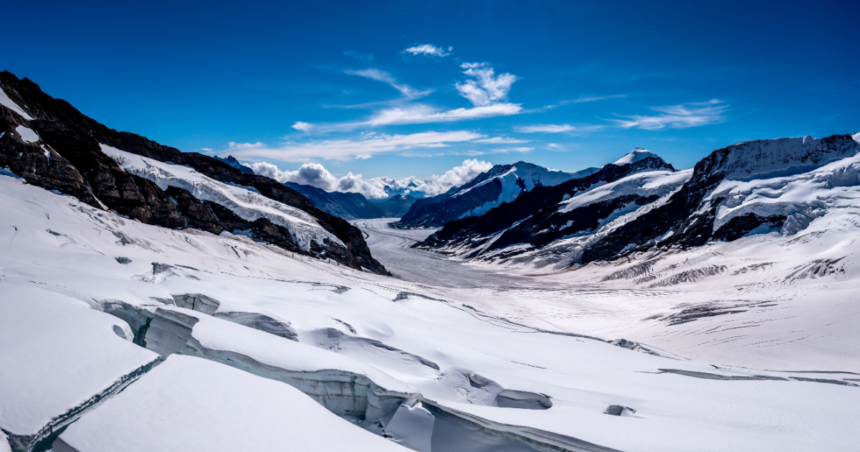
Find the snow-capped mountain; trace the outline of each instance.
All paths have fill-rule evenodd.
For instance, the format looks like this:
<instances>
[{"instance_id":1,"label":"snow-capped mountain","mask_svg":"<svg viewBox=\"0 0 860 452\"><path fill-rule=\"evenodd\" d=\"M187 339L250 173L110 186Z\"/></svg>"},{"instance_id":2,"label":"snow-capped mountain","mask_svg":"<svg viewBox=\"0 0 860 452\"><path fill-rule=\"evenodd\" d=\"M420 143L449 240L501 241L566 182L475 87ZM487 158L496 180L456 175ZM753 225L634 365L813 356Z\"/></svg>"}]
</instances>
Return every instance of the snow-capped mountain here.
<instances>
[{"instance_id":1,"label":"snow-capped mountain","mask_svg":"<svg viewBox=\"0 0 860 452\"><path fill-rule=\"evenodd\" d=\"M778 187L801 178L812 177L812 172L833 162L855 157L860 147L855 137L848 135L835 135L820 139L809 137L758 140L740 143L714 152L696 164L690 179L663 204L619 227L584 252L582 258L584 262L614 258L625 252L641 251L654 247L662 248L699 246L711 240L734 240L761 228L768 227L792 235L807 226L811 220L824 214L823 204L838 203L838 197L828 196L825 191L808 193L809 197L798 196L804 191L766 188L771 185ZM832 176L834 182L818 181L821 190L831 184L853 186L852 169L836 170L839 174ZM807 183L805 189L816 187L816 183ZM752 192L757 185L762 188ZM814 201L821 194L822 200Z\"/></svg>"},{"instance_id":2,"label":"snow-capped mountain","mask_svg":"<svg viewBox=\"0 0 860 452\"><path fill-rule=\"evenodd\" d=\"M307 197L315 207L333 215L349 220L372 218L380 218L386 216L376 203L372 203L359 193L328 192L322 189L309 185L287 182L286 185Z\"/></svg>"},{"instance_id":3,"label":"snow-capped mountain","mask_svg":"<svg viewBox=\"0 0 860 452\"><path fill-rule=\"evenodd\" d=\"M490 210L486 214L449 222L440 230L425 240L420 246L430 248L440 248L471 257L517 245L524 245L541 247L558 239L591 230L614 217L632 209L655 201L684 182L690 175L676 174L673 167L654 154L637 148L615 163L606 165L598 171L586 170L589 174L554 186L538 187L510 202ZM593 191L588 202L576 203L579 198Z\"/></svg>"},{"instance_id":4,"label":"snow-capped mountain","mask_svg":"<svg viewBox=\"0 0 860 452\"><path fill-rule=\"evenodd\" d=\"M254 170L245 165L243 165L236 159L233 156L229 155L225 158L215 156L215 158L233 167L234 168L239 169L242 173L254 174Z\"/></svg>"},{"instance_id":5,"label":"snow-capped mountain","mask_svg":"<svg viewBox=\"0 0 860 452\"><path fill-rule=\"evenodd\" d=\"M858 186L856 162L858 149L857 136L839 135L818 140L811 137L759 140L741 143L716 151L698 163L694 169L674 173L661 171L644 172L549 200L539 208L527 210L513 208L492 210L484 216L450 223L419 246L443 250L468 258L556 269L598 260L613 260L630 253L700 246L711 241L732 241L751 234L775 232L788 236L800 232L816 219L852 203ZM618 162L634 162L644 155L654 155L638 148ZM534 204L533 200L523 198L517 202Z\"/></svg>"},{"instance_id":6,"label":"snow-capped mountain","mask_svg":"<svg viewBox=\"0 0 860 452\"><path fill-rule=\"evenodd\" d=\"M385 200L373 202L383 212L383 216L389 218L400 218L407 213L410 208L418 199L408 194L396 194Z\"/></svg>"},{"instance_id":7,"label":"snow-capped mountain","mask_svg":"<svg viewBox=\"0 0 860 452\"><path fill-rule=\"evenodd\" d=\"M523 224L528 242L480 254L485 259L521 247L529 250L510 260L533 258L553 250L566 257L578 239L581 255L598 249L626 259L595 261L531 279L509 271L490 274L483 265L468 265L407 246L426 229L392 230L376 219L385 229L356 229L310 205L310 200L270 179L247 174L221 161L164 147L135 135L112 131L40 91L34 83L0 74L0 288L0 451L108 452L280 450L286 447L303 451L535 452L700 451L854 451L860 390L859 265L860 172L859 135L749 142L717 151L690 171L677 172L657 156L636 152L629 159L554 186L535 186L474 220L505 211L506 233L492 235L497 242ZM396 272L410 265L423 276L496 282L490 285L449 286L390 275L369 255L368 242ZM612 252L622 229L637 225L623 250ZM494 182L479 182L457 191L467 196ZM536 246L542 234L562 234L543 247ZM692 239L713 230L702 247Z\"/></svg>"},{"instance_id":8,"label":"snow-capped mountain","mask_svg":"<svg viewBox=\"0 0 860 452\"><path fill-rule=\"evenodd\" d=\"M247 235L293 252L334 259L346 265L386 273L385 268L373 258L360 232L346 221L315 208L307 198L271 179L237 169L232 163L195 153L184 153L130 133L112 130L82 114L66 102L43 93L38 85L26 79L19 80L10 72L1 72L0 77L2 115L0 119L0 167L26 179L30 183L73 196L94 207L114 211L138 221L170 228L194 227L217 234L225 231Z\"/></svg>"},{"instance_id":9,"label":"snow-capped mountain","mask_svg":"<svg viewBox=\"0 0 860 452\"><path fill-rule=\"evenodd\" d=\"M513 201L522 194L530 191L536 187L554 186L569 180L584 177L596 172L597 168L590 168L574 173L568 173L549 169L525 162L519 162L512 165L496 165L462 186L453 188L446 193L430 198L421 199L416 202L394 227L403 228L428 227L440 227L451 221L463 218L482 215L500 204Z\"/></svg>"}]
</instances>

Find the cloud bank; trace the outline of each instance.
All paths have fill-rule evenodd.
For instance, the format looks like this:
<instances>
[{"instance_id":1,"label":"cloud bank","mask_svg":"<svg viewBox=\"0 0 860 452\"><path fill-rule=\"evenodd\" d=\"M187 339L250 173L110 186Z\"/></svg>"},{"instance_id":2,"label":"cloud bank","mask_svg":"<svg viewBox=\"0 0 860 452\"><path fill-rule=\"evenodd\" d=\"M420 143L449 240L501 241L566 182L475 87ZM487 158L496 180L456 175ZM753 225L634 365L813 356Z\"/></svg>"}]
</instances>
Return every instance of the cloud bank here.
<instances>
[{"instance_id":1,"label":"cloud bank","mask_svg":"<svg viewBox=\"0 0 860 452\"><path fill-rule=\"evenodd\" d=\"M349 173L341 177L337 177L330 173L321 163L305 163L297 171L283 171L273 164L262 162L254 163L249 165L255 173L272 178L282 183L291 182L307 185L311 185L327 191L334 191L359 193L370 199L383 199L388 197L390 193L412 193L417 192L432 196L443 193L454 187L462 185L484 172L490 169L493 165L489 162L472 159L463 161L462 165L455 167L441 175L434 175L426 179L418 179L414 177L400 178L379 177L366 179L360 174Z\"/></svg>"}]
</instances>

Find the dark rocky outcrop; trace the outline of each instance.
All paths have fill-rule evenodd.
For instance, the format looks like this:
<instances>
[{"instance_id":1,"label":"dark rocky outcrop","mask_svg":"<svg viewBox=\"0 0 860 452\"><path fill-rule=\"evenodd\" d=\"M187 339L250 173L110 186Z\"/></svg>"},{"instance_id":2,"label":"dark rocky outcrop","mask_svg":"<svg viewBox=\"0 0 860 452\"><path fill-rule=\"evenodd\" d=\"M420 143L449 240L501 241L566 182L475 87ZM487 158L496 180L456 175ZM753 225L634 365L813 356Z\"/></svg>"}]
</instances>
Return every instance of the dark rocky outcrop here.
<instances>
[{"instance_id":1,"label":"dark rocky outcrop","mask_svg":"<svg viewBox=\"0 0 860 452\"><path fill-rule=\"evenodd\" d=\"M675 170L672 166L658 157L649 157L630 164L621 165L609 164L598 171L585 177L570 180L556 186L538 187L522 194L511 203L504 203L481 216L465 218L447 223L443 228L416 246L435 248L452 245L467 244L475 248L482 246L492 235L509 228L520 221L518 227L505 231L487 250L499 249L515 244L523 243L541 247L564 236L597 228L600 220L606 218L625 204L643 205L655 201L657 197L631 195L585 206L566 213L558 213L558 206L563 200L601 184L614 182L629 175L652 170Z\"/></svg>"},{"instance_id":2,"label":"dark rocky outcrop","mask_svg":"<svg viewBox=\"0 0 860 452\"><path fill-rule=\"evenodd\" d=\"M614 259L627 252L644 251L652 247L665 248L671 247L686 248L704 245L711 239L736 240L761 224L770 223L776 225L786 219L778 216L764 218L753 215L731 220L715 232L714 223L717 208L724 199L719 197L705 202L706 197L730 174L739 178L750 177L755 174L757 163L769 160L794 165L794 171L799 167L811 168L856 152L857 144L850 135L835 135L814 141L814 146L800 151L800 155L788 155L786 151L775 150L769 155L762 155L762 149L767 149L773 140L762 140L741 143L717 150L697 163L690 180L663 205L620 227L583 253L582 262Z\"/></svg>"},{"instance_id":3,"label":"dark rocky outcrop","mask_svg":"<svg viewBox=\"0 0 860 452\"><path fill-rule=\"evenodd\" d=\"M538 188L555 185L567 180L586 176L596 172L597 168L591 168L575 173L565 173L547 169L533 164L521 161L511 165L496 165L460 187L454 187L447 192L431 198L419 199L412 206L393 227L400 228L441 227L452 221L462 218L468 218L482 213L489 207L487 203L498 203L505 200L500 198L504 191L506 198L510 198L511 190L515 193L515 198Z\"/></svg>"},{"instance_id":4,"label":"dark rocky outcrop","mask_svg":"<svg viewBox=\"0 0 860 452\"><path fill-rule=\"evenodd\" d=\"M33 119L29 120L4 106L0 107L0 168L5 168L32 184L73 196L94 207L108 209L145 223L171 228L195 227L214 233L224 231L247 231L256 239L266 241L291 251L301 252L287 230L264 219L250 222L243 220L221 205L197 200L187 192L169 190L173 195L161 189L153 182L125 172L113 159L101 152L102 144L160 161L186 165L207 176L219 181L253 188L264 196L308 212L322 227L342 241L345 247L334 243L314 243L309 254L322 254L354 268L364 268L377 273L388 274L384 267L372 257L360 231L346 221L316 208L305 196L269 178L245 172L226 161L196 153L184 153L131 133L115 131L82 114L67 102L47 95L33 82L5 71L0 74L0 88ZM21 125L38 133L40 140L28 143L16 130Z\"/></svg>"}]
</instances>

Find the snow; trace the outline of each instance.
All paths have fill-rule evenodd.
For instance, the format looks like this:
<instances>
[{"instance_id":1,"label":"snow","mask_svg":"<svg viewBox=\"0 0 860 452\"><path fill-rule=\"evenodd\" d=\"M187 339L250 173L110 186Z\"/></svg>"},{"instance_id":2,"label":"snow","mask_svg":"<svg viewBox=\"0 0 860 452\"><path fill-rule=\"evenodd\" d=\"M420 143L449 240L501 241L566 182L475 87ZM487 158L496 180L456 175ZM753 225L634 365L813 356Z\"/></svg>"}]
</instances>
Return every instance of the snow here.
<instances>
[{"instance_id":1,"label":"snow","mask_svg":"<svg viewBox=\"0 0 860 452\"><path fill-rule=\"evenodd\" d=\"M726 178L732 180L745 180L762 179L796 174L812 170L834 161L853 156L860 150L860 143L855 141L838 145L824 146L821 140L808 136L803 137L760 140L744 142L729 147L726 158L720 164Z\"/></svg>"},{"instance_id":2,"label":"snow","mask_svg":"<svg viewBox=\"0 0 860 452\"><path fill-rule=\"evenodd\" d=\"M18 125L15 130L24 141L30 143L39 141L40 137L31 129L22 125Z\"/></svg>"},{"instance_id":3,"label":"snow","mask_svg":"<svg viewBox=\"0 0 860 452\"><path fill-rule=\"evenodd\" d=\"M127 324L116 318L93 310L83 301L42 287L27 280L19 280L4 272L3 284L0 284L0 369L0 428L7 432L18 435L34 435L58 418L103 392L126 376L154 360L158 356L119 337L115 331L117 327L127 338L133 335Z\"/></svg>"},{"instance_id":4,"label":"snow","mask_svg":"<svg viewBox=\"0 0 860 452\"><path fill-rule=\"evenodd\" d=\"M169 230L132 221L0 175L0 211L16 213L0 217L0 306L11 302L6 293L21 293L15 320L0 313L0 322L15 324L15 341L0 340L0 354L13 357L14 370L35 363L53 372L13 372L18 380L0 385L0 411L22 389L44 381L67 387L54 367L74 362L88 370L83 382L97 390L121 372L129 349L149 359L154 354L117 336L114 325L127 337L135 328L96 310L181 314L196 319L182 346L200 345L199 357L169 356L166 361L73 423L60 438L80 452L118 450L275 450L288 443L298 450L395 450L403 444L424 448L430 428L430 451L535 450L529 440L577 451L582 441L624 451L855 450L860 390L855 372L860 372L860 308L856 300L860 270L856 263L858 206L833 209L812 221L802 236L761 235L658 256L635 256L623 262L586 266L570 271L531 277L532 271L465 264L409 248L410 238L429 231L368 232L371 250L402 247L402 252L387 254L452 285L385 277L287 253L238 235L216 236L200 230ZM408 397L377 425L351 424L323 409L309 385L292 379L301 373L341 379L347 371ZM228 322L227 313L259 313L290 324L299 342ZM553 405L547 409L506 408L503 394L546 394ZM184 294L202 294L219 302L213 315L172 306ZM32 396L27 410L53 414L74 403ZM653 289L649 285L700 269L724 267L711 275ZM649 347L625 348L585 336L639 341ZM636 409L619 417L603 414L611 404ZM105 363L98 361L116 347L122 351ZM46 310L40 306L56 301L64 309ZM392 441L373 435L391 430ZM228 365L227 355L242 359ZM764 370L797 369L814 372Z\"/></svg>"},{"instance_id":5,"label":"snow","mask_svg":"<svg viewBox=\"0 0 860 452\"><path fill-rule=\"evenodd\" d=\"M645 149L640 147L636 147L635 149L621 158L612 164L620 166L631 164L650 157L659 158L657 155Z\"/></svg>"},{"instance_id":6,"label":"snow","mask_svg":"<svg viewBox=\"0 0 860 452\"><path fill-rule=\"evenodd\" d=\"M330 413L304 394L288 385L254 376L245 372L198 358L174 355L133 385L67 429L59 438L74 452L109 452L121 450L128 452L174 451L270 451L287 449L301 451L406 451L402 447L356 427Z\"/></svg>"},{"instance_id":7,"label":"snow","mask_svg":"<svg viewBox=\"0 0 860 452\"><path fill-rule=\"evenodd\" d=\"M11 447L8 442L5 434L4 434L2 430L0 430L0 452L12 452Z\"/></svg>"},{"instance_id":8,"label":"snow","mask_svg":"<svg viewBox=\"0 0 860 452\"><path fill-rule=\"evenodd\" d=\"M321 227L312 216L301 210L260 195L257 191L232 184L225 184L203 175L188 167L168 164L130 153L105 145L101 145L102 151L113 158L127 171L150 180L166 190L170 185L185 189L198 199L212 201L228 208L244 220L253 221L259 218L265 218L288 229L301 249L309 251L312 240L321 244L326 240L344 246L338 238Z\"/></svg>"},{"instance_id":9,"label":"snow","mask_svg":"<svg viewBox=\"0 0 860 452\"><path fill-rule=\"evenodd\" d=\"M403 445L417 452L432 452L432 439L435 422L435 417L419 403L414 406L401 405L390 421L385 427L386 434L391 436L393 441Z\"/></svg>"},{"instance_id":10,"label":"snow","mask_svg":"<svg viewBox=\"0 0 860 452\"><path fill-rule=\"evenodd\" d=\"M8 108L18 114L26 120L31 121L35 119L30 116L19 106L15 102L11 100L2 88L0 88L0 104Z\"/></svg>"},{"instance_id":11,"label":"snow","mask_svg":"<svg viewBox=\"0 0 860 452\"><path fill-rule=\"evenodd\" d=\"M686 170L677 172L667 171L656 171L634 174L608 184L602 185L577 195L562 202L559 212L568 212L577 208L627 195L637 195L645 197L656 195L662 197L678 188L690 179L693 170Z\"/></svg>"},{"instance_id":12,"label":"snow","mask_svg":"<svg viewBox=\"0 0 860 452\"><path fill-rule=\"evenodd\" d=\"M734 217L752 213L762 216L781 215L788 217L780 231L785 235L796 234L804 229L816 218L824 215L829 211L857 206L860 199L860 154L825 165L818 169L797 175L745 181L725 180L709 195L708 199L727 198L720 204L714 224L715 231Z\"/></svg>"},{"instance_id":13,"label":"snow","mask_svg":"<svg viewBox=\"0 0 860 452\"><path fill-rule=\"evenodd\" d=\"M195 324L192 334L205 349L236 353L248 356L265 365L295 372L314 372L324 370L338 370L366 376L375 383L389 390L404 393L415 392L415 389L377 369L345 356L327 351L311 345L282 339L277 336L183 309L176 310L199 319L199 323Z\"/></svg>"},{"instance_id":14,"label":"snow","mask_svg":"<svg viewBox=\"0 0 860 452\"><path fill-rule=\"evenodd\" d=\"M517 198L523 191L530 191L537 186L554 186L570 180L585 177L596 172L598 168L589 168L573 173L568 173L549 169L525 162L518 162L506 172L494 175L479 183L466 189L460 190L453 194L452 198L464 195L472 190L496 180L501 182L502 190L497 199L488 202L468 212L464 213L461 217L482 215L491 209L500 205L505 202L510 202ZM518 181L523 184L524 188L518 185ZM500 171L495 167L492 171Z\"/></svg>"}]
</instances>

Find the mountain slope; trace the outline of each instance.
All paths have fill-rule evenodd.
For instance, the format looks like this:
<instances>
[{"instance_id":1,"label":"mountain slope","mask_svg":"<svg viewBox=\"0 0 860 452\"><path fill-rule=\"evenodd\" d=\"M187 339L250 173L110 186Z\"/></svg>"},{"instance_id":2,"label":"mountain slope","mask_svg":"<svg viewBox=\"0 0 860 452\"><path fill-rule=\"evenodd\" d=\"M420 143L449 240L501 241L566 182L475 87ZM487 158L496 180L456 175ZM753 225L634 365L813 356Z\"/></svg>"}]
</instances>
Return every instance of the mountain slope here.
<instances>
[{"instance_id":1,"label":"mountain slope","mask_svg":"<svg viewBox=\"0 0 860 452\"><path fill-rule=\"evenodd\" d=\"M594 228L599 223L630 204L643 205L655 201L659 197L654 193L635 193L635 189L622 199L615 199L609 203L582 206L572 211L566 210L564 202L593 188L613 183L631 175L658 171L671 180L674 168L654 154L628 163L610 164L587 176L571 180L552 187L538 187L511 202L503 204L482 215L450 222L418 246L432 248L444 248L449 250L456 248L472 257L485 252L503 248L516 244L526 244L539 247L559 238Z\"/></svg>"},{"instance_id":2,"label":"mountain slope","mask_svg":"<svg viewBox=\"0 0 860 452\"><path fill-rule=\"evenodd\" d=\"M855 160L860 150L860 136L836 135L821 139L809 137L749 141L715 151L690 170L674 173L655 171L636 174L565 196L558 193L543 205L532 198L548 190L537 190L512 203L490 211L485 216L451 222L419 246L441 250L464 257L533 269L546 267L553 270L594 261L611 261L637 253L655 253L701 246L714 241L733 241L750 235L774 232L787 236L803 231L816 219L850 205L860 184Z\"/></svg>"},{"instance_id":3,"label":"mountain slope","mask_svg":"<svg viewBox=\"0 0 860 452\"><path fill-rule=\"evenodd\" d=\"M609 282L621 288L612 303L606 303L607 290L587 289L557 301L553 291L449 291L284 253L279 248L231 234L215 236L196 229L173 230L141 223L0 174L0 211L15 213L0 216L0 358L4 364L0 394L0 409L0 427L17 451L46 449L53 441L58 451L193 450L202 443L212 451L275 450L291 438L309 452L340 450L402 450L403 445L432 452L519 451L596 451L852 450L860 394L855 373L858 367L856 297L858 266L845 265L845 272L794 280L782 293L840 288L841 301L773 299L773 286L740 300L731 282L717 297L720 305L696 293L694 310L669 309L690 299L685 291L667 299L670 289L630 291L632 281L619 276ZM595 313L600 305L622 305L637 324L689 342L726 343L757 328L741 328L748 320L762 323L755 341L770 358L762 367L795 368L797 349L822 356L799 372L757 370L682 358L642 344L588 338L567 330L545 330L553 323L535 320L530 309L555 300L552 311L590 297L589 313L555 318L557 322L577 320L598 331L609 318ZM654 267L667 279L696 268L703 257L694 251L671 255ZM791 269L798 261L777 264L779 273L749 269L735 278L750 287ZM856 225L831 239L840 253L857 251ZM580 268L596 278L632 268L641 261ZM518 315L496 315L485 308L525 296ZM803 256L823 243L793 243L785 253ZM762 255L772 246L764 242L740 255ZM182 423L164 415L165 409L194 421ZM332 437L317 442L309 433L322 431ZM701 340L721 325L719 340ZM735 257L733 271L751 265ZM835 253L825 248L815 258Z\"/></svg>"},{"instance_id":4,"label":"mountain slope","mask_svg":"<svg viewBox=\"0 0 860 452\"><path fill-rule=\"evenodd\" d=\"M829 163L856 155L860 147L857 141L849 135L835 135L820 139L809 137L748 141L717 150L696 164L690 180L663 205L620 227L583 253L582 258L585 262L615 258L624 252L647 249L655 246L660 248L700 246L712 239L731 240L736 239L763 225L770 224L776 227L786 227L784 223L809 223L796 214L777 210L766 211L747 208L727 217L724 210L733 208L740 199L719 195L717 188L725 181L745 181L778 179L812 171ZM728 219L722 222L715 222L718 215ZM760 198L759 202L767 202Z\"/></svg>"},{"instance_id":5,"label":"mountain slope","mask_svg":"<svg viewBox=\"0 0 860 452\"><path fill-rule=\"evenodd\" d=\"M286 185L307 197L313 203L315 207L331 214L348 220L372 218L382 218L384 214L377 204L372 203L365 198L362 194L357 193L327 192L319 188L308 185L300 184L292 182L287 182Z\"/></svg>"},{"instance_id":6,"label":"mountain slope","mask_svg":"<svg viewBox=\"0 0 860 452\"><path fill-rule=\"evenodd\" d=\"M400 218L408 212L411 207L418 199L415 198L407 194L397 194L383 201L373 203L383 212L383 217L390 218Z\"/></svg>"},{"instance_id":7,"label":"mountain slope","mask_svg":"<svg viewBox=\"0 0 860 452\"><path fill-rule=\"evenodd\" d=\"M169 228L201 227L211 232L247 230L258 239L268 241L291 251L327 256L348 265L382 273L387 271L371 255L359 230L346 221L315 208L307 198L269 178L243 172L217 159L196 153L184 153L130 133L112 130L82 114L66 102L49 96L30 80L19 80L10 72L1 72L0 87L4 94L0 108L0 167L23 177L30 183L71 195L95 207L114 210L137 220ZM337 242L315 243L312 248L302 249L291 232L263 218L253 221L241 221L230 210L211 201L202 202L180 188L172 196L151 180L125 171L114 159L102 152L102 145L162 162L188 166L212 180L254 191L267 198L308 213L323 232L337 238ZM175 202L177 195L183 202Z\"/></svg>"},{"instance_id":8,"label":"mountain slope","mask_svg":"<svg viewBox=\"0 0 860 452\"><path fill-rule=\"evenodd\" d=\"M428 227L440 227L451 221L472 216L478 216L503 203L511 201L537 187L554 186L569 180L586 176L597 171L594 167L575 173L568 173L552 170L524 162L519 162L512 165L497 165L460 187L453 188L444 194L416 201L409 210L394 227L403 228Z\"/></svg>"}]
</instances>

